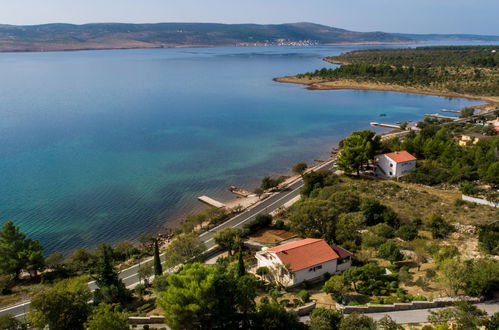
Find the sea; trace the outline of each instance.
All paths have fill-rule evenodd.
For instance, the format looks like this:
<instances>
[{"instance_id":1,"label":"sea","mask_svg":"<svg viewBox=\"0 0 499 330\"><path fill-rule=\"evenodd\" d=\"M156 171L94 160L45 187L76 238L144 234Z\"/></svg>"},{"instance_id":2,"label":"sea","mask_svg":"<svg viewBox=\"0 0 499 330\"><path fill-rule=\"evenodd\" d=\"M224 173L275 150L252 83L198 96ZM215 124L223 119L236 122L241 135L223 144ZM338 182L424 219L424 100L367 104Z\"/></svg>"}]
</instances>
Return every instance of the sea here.
<instances>
[{"instance_id":1,"label":"sea","mask_svg":"<svg viewBox=\"0 0 499 330\"><path fill-rule=\"evenodd\" d=\"M326 159L339 141L355 130L370 129L370 121L391 123L421 119L424 113L433 113L443 109L456 109L481 103L471 100L389 92L344 90L330 91L313 91L299 85L274 82L271 78L335 66L320 59L356 49L396 46L346 46L285 47L233 47L26 53L0 53L0 224L11 219L27 236L41 241L46 254L58 251L68 253L76 248L93 248L102 242L113 243L125 240L133 241L145 234L162 232L178 223L185 215L202 210L205 206L197 201L197 196L206 195L222 202L235 198L226 188L233 185L251 191L257 187L262 177L291 174L291 166L298 162L313 164L317 160Z\"/></svg>"}]
</instances>

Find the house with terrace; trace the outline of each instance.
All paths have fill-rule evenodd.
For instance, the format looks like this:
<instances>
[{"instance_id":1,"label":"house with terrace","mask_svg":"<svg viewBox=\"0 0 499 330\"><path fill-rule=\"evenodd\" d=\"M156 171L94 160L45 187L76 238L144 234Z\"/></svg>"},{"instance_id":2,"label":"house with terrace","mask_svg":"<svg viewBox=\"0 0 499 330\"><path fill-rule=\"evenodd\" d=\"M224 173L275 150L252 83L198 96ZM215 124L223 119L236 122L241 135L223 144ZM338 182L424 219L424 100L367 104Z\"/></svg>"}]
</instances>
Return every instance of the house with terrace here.
<instances>
[{"instance_id":1,"label":"house with terrace","mask_svg":"<svg viewBox=\"0 0 499 330\"><path fill-rule=\"evenodd\" d=\"M338 246L330 246L327 242L322 239L313 239L309 238L267 249L256 253L256 257L258 265L257 270L263 268L266 270L263 277L270 281L275 281L285 287L290 287L295 286L305 281L312 281L320 279L327 273L331 274L338 274L351 267L351 259L352 253Z\"/></svg>"}]
</instances>

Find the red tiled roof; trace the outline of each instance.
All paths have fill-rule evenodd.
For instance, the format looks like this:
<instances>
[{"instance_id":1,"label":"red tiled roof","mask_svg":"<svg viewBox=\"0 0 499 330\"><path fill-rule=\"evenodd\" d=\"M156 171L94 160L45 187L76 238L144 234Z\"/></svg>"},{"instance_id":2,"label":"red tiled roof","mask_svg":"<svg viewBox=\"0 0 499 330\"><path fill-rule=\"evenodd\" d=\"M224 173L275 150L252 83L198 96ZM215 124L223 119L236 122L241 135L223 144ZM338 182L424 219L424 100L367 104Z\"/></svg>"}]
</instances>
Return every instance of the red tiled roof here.
<instances>
[{"instance_id":1,"label":"red tiled roof","mask_svg":"<svg viewBox=\"0 0 499 330\"><path fill-rule=\"evenodd\" d=\"M338 254L340 258L344 258L348 257L353 256L353 253L350 252L337 245L332 247L334 251Z\"/></svg>"},{"instance_id":2,"label":"red tiled roof","mask_svg":"<svg viewBox=\"0 0 499 330\"><path fill-rule=\"evenodd\" d=\"M397 163L405 162L410 161L416 160L416 157L415 157L406 151L398 151L396 152L395 152L384 154L388 157Z\"/></svg>"},{"instance_id":3,"label":"red tiled roof","mask_svg":"<svg viewBox=\"0 0 499 330\"><path fill-rule=\"evenodd\" d=\"M297 271L332 260L340 258L340 257L323 239L304 239L299 241L281 245L267 250L275 253L284 264L289 266L292 271Z\"/></svg>"}]
</instances>

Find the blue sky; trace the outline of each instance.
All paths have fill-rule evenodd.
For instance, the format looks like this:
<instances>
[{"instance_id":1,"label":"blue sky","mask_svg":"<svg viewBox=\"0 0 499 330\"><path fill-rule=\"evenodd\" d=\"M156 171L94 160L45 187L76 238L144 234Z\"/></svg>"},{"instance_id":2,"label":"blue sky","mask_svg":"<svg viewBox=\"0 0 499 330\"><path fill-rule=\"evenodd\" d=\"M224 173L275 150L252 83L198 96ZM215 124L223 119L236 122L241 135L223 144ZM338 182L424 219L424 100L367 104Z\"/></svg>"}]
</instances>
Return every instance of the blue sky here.
<instances>
[{"instance_id":1,"label":"blue sky","mask_svg":"<svg viewBox=\"0 0 499 330\"><path fill-rule=\"evenodd\" d=\"M499 0L310 0L89 0L0 0L0 24L36 24L54 22L80 23L99 22L211 22L234 23L279 23L308 21L358 31L376 31L418 33L467 33L499 35Z\"/></svg>"}]
</instances>

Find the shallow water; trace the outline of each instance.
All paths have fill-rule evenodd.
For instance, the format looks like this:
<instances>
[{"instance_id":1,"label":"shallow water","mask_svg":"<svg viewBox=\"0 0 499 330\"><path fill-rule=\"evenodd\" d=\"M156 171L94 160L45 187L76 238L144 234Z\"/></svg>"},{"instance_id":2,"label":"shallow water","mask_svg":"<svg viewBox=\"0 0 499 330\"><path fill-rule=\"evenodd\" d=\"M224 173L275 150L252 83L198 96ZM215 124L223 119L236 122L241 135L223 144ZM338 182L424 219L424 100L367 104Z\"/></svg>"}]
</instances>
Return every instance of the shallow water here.
<instances>
[{"instance_id":1,"label":"shallow water","mask_svg":"<svg viewBox=\"0 0 499 330\"><path fill-rule=\"evenodd\" d=\"M77 247L92 247L102 242L116 242L159 230L182 215L202 208L196 197L204 194L223 201L232 197L225 189L232 184L252 191L262 175L287 174L293 163L324 158L338 141L354 130L369 128L369 121L395 122L421 118L423 113L435 112L442 108L457 109L477 102L468 100L385 92L361 91L308 91L301 86L272 82L273 77L311 71L328 65L320 57L360 48L360 46L328 46L324 47L269 47L96 51L18 54L0 54L0 210L0 221L13 220L30 236L41 241L47 252L68 251Z\"/></svg>"}]
</instances>

